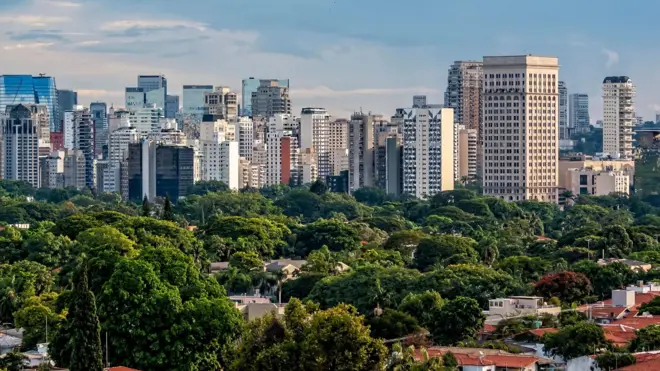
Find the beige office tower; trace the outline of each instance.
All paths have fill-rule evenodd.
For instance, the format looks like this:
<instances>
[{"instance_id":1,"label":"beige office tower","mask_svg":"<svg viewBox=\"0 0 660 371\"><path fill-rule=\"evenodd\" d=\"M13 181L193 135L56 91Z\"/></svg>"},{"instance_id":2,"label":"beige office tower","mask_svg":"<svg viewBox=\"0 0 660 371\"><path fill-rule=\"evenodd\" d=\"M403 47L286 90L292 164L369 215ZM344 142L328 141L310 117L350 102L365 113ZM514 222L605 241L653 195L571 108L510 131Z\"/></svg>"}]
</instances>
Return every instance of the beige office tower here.
<instances>
[{"instance_id":1,"label":"beige office tower","mask_svg":"<svg viewBox=\"0 0 660 371\"><path fill-rule=\"evenodd\" d=\"M464 125L457 126L459 130L458 137L458 178L460 183L465 184L475 180L477 175L477 130L473 129L467 129Z\"/></svg>"},{"instance_id":2,"label":"beige office tower","mask_svg":"<svg viewBox=\"0 0 660 371\"><path fill-rule=\"evenodd\" d=\"M636 120L634 110L633 99L635 92L635 88L630 78L626 76L613 76L604 78L603 85L603 152L607 153L613 157L626 159L633 158L633 130Z\"/></svg>"},{"instance_id":3,"label":"beige office tower","mask_svg":"<svg viewBox=\"0 0 660 371\"><path fill-rule=\"evenodd\" d=\"M527 55L519 56L484 56L483 125L484 148L482 177L484 194L510 201L535 200L555 203L559 200L557 196L558 174L558 123L559 119L558 84L558 58Z\"/></svg>"},{"instance_id":4,"label":"beige office tower","mask_svg":"<svg viewBox=\"0 0 660 371\"><path fill-rule=\"evenodd\" d=\"M207 113L213 115L219 115L228 120L234 118L238 115L238 111L237 94L228 87L222 86L214 88L213 92L208 92L204 93L204 108Z\"/></svg>"},{"instance_id":5,"label":"beige office tower","mask_svg":"<svg viewBox=\"0 0 660 371\"><path fill-rule=\"evenodd\" d=\"M478 61L456 61L450 67L448 73L448 82L445 94L445 107L454 109L455 119L455 125L463 125L466 129L473 130L477 133L478 145L478 154L482 153L483 138L481 134L482 110L483 63ZM459 157L457 151L455 155L457 161ZM481 169L481 164L478 162L478 168ZM459 180L458 172L458 168L456 176ZM459 131L455 130L457 136ZM477 161L480 162L480 156Z\"/></svg>"},{"instance_id":6,"label":"beige office tower","mask_svg":"<svg viewBox=\"0 0 660 371\"><path fill-rule=\"evenodd\" d=\"M329 159L330 163L331 171L330 175L339 176L342 170L348 170L348 147L349 149L348 139L349 121L342 118L334 119L336 118L331 118L328 127L329 138L328 149L330 155Z\"/></svg>"}]
</instances>

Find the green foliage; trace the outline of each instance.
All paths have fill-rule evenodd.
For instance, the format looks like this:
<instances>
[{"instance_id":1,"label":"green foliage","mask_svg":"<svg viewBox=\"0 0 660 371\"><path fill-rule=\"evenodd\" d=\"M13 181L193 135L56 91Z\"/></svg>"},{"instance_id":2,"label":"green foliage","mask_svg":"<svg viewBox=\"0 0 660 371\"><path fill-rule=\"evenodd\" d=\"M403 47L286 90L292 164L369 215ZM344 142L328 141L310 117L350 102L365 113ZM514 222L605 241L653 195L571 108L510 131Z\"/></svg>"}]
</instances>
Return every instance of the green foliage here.
<instances>
[{"instance_id":1,"label":"green foliage","mask_svg":"<svg viewBox=\"0 0 660 371\"><path fill-rule=\"evenodd\" d=\"M70 309L69 307L70 325L69 330L72 353L69 368L72 371L102 371L103 367L99 320L97 316L95 296L88 287L87 268L86 262L83 262L80 267L74 278L74 287L70 299Z\"/></svg>"},{"instance_id":2,"label":"green foliage","mask_svg":"<svg viewBox=\"0 0 660 371\"><path fill-rule=\"evenodd\" d=\"M536 294L545 298L557 297L563 302L571 303L576 302L582 302L591 292L591 284L589 280L584 274L565 271L544 276L536 283L534 289Z\"/></svg>"},{"instance_id":3,"label":"green foliage","mask_svg":"<svg viewBox=\"0 0 660 371\"><path fill-rule=\"evenodd\" d=\"M439 344L450 345L466 340L474 339L478 333L483 328L483 324L486 319L477 301L471 298L461 297L457 297L456 299L448 301L437 314L429 329L434 342Z\"/></svg>"},{"instance_id":4,"label":"green foliage","mask_svg":"<svg viewBox=\"0 0 660 371\"><path fill-rule=\"evenodd\" d=\"M417 332L420 330L420 326L416 318L407 313L393 309L387 308L379 315L373 315L367 318L366 323L370 328L371 332L371 336L375 338L390 339L400 338Z\"/></svg>"},{"instance_id":5,"label":"green foliage","mask_svg":"<svg viewBox=\"0 0 660 371\"><path fill-rule=\"evenodd\" d=\"M469 238L446 235L441 235L422 239L419 243L415 252L415 256L414 261L415 265L420 271L424 271L435 265L446 265L462 263L477 263L478 252L474 249L476 242Z\"/></svg>"},{"instance_id":6,"label":"green foliage","mask_svg":"<svg viewBox=\"0 0 660 371\"><path fill-rule=\"evenodd\" d=\"M398 308L401 311L409 314L416 319L423 327L427 328L432 325L436 315L442 308L444 302L440 295L434 291L427 291L425 292L416 294L412 293L408 294L401 302Z\"/></svg>"},{"instance_id":7,"label":"green foliage","mask_svg":"<svg viewBox=\"0 0 660 371\"><path fill-rule=\"evenodd\" d=\"M589 322L578 322L577 324L567 326L562 328L556 333L546 333L543 339L544 351L553 356L560 356L567 360L600 352L600 351L609 349L610 345L606 339L601 326L597 324Z\"/></svg>"},{"instance_id":8,"label":"green foliage","mask_svg":"<svg viewBox=\"0 0 660 371\"><path fill-rule=\"evenodd\" d=\"M629 353L617 353L608 351L598 355L595 359L596 364L600 370L606 371L610 371L619 369L636 363L636 357Z\"/></svg>"},{"instance_id":9,"label":"green foliage","mask_svg":"<svg viewBox=\"0 0 660 371\"><path fill-rule=\"evenodd\" d=\"M22 371L25 367L26 362L28 361L28 357L23 354L18 352L13 351L6 354L0 358L0 368L4 368L8 371Z\"/></svg>"},{"instance_id":10,"label":"green foliage","mask_svg":"<svg viewBox=\"0 0 660 371\"><path fill-rule=\"evenodd\" d=\"M635 338L630 342L629 349L633 352L652 351L660 349L660 325L651 325L638 330Z\"/></svg>"}]
</instances>

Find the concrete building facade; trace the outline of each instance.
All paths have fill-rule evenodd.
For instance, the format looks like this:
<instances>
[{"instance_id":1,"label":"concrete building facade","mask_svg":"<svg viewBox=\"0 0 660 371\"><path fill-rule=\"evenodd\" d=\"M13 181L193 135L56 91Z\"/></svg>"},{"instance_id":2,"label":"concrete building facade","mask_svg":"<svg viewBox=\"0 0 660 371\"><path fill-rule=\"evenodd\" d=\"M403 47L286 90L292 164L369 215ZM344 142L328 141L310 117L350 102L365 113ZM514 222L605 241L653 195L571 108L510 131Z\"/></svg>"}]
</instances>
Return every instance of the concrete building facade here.
<instances>
[{"instance_id":1,"label":"concrete building facade","mask_svg":"<svg viewBox=\"0 0 660 371\"><path fill-rule=\"evenodd\" d=\"M633 100L635 93L635 88L630 78L626 76L613 76L606 77L603 82L603 151L614 157L629 158L633 158L633 131L636 121Z\"/></svg>"},{"instance_id":2,"label":"concrete building facade","mask_svg":"<svg viewBox=\"0 0 660 371\"><path fill-rule=\"evenodd\" d=\"M524 56L504 56L484 57L484 85L483 98L484 146L482 179L484 195L501 198L507 201L535 200L556 203L558 199L557 192L558 170L557 166L558 150L559 107L558 103L558 59L554 57Z\"/></svg>"}]
</instances>

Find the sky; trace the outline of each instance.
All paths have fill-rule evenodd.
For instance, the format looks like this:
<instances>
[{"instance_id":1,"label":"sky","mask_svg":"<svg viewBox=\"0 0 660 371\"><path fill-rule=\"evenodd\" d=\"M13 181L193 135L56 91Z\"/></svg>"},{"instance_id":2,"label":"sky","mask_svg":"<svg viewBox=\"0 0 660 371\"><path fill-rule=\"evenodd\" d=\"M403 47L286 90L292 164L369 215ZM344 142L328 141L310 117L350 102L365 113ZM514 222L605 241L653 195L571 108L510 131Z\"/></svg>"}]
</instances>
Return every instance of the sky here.
<instances>
[{"instance_id":1,"label":"sky","mask_svg":"<svg viewBox=\"0 0 660 371\"><path fill-rule=\"evenodd\" d=\"M605 76L628 75L637 87L636 111L649 121L660 111L660 98L656 93L660 80L660 48L654 47L660 27L655 18L660 10L660 2L649 0L627 1L625 5L611 0L534 2L519 0L473 0L453 1L409 0L404 2L391 0L15 0L0 0L0 74L46 74L55 77L58 88L78 90L80 105L96 100L123 106L125 86L136 86L137 74L165 74L168 80L168 94L179 94L184 84L207 84L229 86L239 93L242 78L290 78L294 113L307 106L324 107L334 116L345 117L356 111L380 113L390 117L397 108L410 107L413 95L426 94L430 103L443 103L448 68L454 60L479 60L485 55L533 54L559 57L561 79L567 83L569 93L589 93L592 122L602 117L601 84Z\"/></svg>"}]
</instances>

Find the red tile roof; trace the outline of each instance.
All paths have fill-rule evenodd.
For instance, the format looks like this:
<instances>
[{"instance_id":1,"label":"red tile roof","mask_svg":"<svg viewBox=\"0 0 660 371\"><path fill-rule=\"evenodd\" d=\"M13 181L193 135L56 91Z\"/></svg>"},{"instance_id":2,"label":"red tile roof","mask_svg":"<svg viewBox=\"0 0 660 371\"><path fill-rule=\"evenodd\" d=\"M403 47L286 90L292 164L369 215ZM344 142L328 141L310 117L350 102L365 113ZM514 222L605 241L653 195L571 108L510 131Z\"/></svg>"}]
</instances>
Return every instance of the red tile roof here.
<instances>
[{"instance_id":1,"label":"red tile roof","mask_svg":"<svg viewBox=\"0 0 660 371\"><path fill-rule=\"evenodd\" d=\"M655 371L660 370L660 354L656 353L639 353L634 355L636 359L636 363L633 365L625 366L616 370L625 371Z\"/></svg>"},{"instance_id":2,"label":"red tile roof","mask_svg":"<svg viewBox=\"0 0 660 371\"><path fill-rule=\"evenodd\" d=\"M537 329L534 329L527 331L537 337L541 337L547 333L557 333L558 331L558 329L554 328L541 328Z\"/></svg>"},{"instance_id":3,"label":"red tile roof","mask_svg":"<svg viewBox=\"0 0 660 371\"><path fill-rule=\"evenodd\" d=\"M477 353L454 353L453 354L457 360L460 366L481 366L494 365L498 367L524 368L534 364L540 360L541 358L529 355L505 354L507 353L481 355ZM442 348L429 348L427 351L429 357L440 357L448 351ZM421 352L417 351L415 353L415 359L421 360L423 356Z\"/></svg>"},{"instance_id":4,"label":"red tile roof","mask_svg":"<svg viewBox=\"0 0 660 371\"><path fill-rule=\"evenodd\" d=\"M496 331L497 327L493 325L488 324L484 324L483 333L492 333Z\"/></svg>"}]
</instances>

